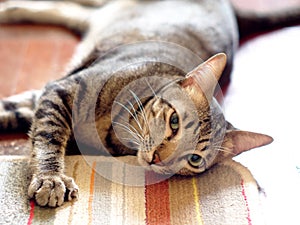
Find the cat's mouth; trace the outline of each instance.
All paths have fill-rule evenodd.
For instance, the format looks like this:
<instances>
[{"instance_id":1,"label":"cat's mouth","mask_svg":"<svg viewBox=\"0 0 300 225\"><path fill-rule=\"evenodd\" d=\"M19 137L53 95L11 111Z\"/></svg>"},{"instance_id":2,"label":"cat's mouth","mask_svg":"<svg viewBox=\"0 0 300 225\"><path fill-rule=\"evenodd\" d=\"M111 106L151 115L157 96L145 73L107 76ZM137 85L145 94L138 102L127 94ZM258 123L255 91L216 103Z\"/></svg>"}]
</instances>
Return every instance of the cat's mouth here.
<instances>
[{"instance_id":1,"label":"cat's mouth","mask_svg":"<svg viewBox=\"0 0 300 225\"><path fill-rule=\"evenodd\" d=\"M155 165L158 166L162 166L165 164L162 161L160 156L157 151L151 152L153 151L148 151L150 152L140 152L139 157L139 162L142 166L146 166L147 167Z\"/></svg>"},{"instance_id":2,"label":"cat's mouth","mask_svg":"<svg viewBox=\"0 0 300 225\"><path fill-rule=\"evenodd\" d=\"M157 164L161 163L161 160L159 154L155 151L152 158L152 161L149 163L150 165Z\"/></svg>"},{"instance_id":3,"label":"cat's mouth","mask_svg":"<svg viewBox=\"0 0 300 225\"><path fill-rule=\"evenodd\" d=\"M154 171L155 172L161 174L174 174L174 171L176 171L172 162L171 161L163 160L161 158L159 154L155 151L153 152L144 152L139 154L138 159L140 165L144 167L145 167L145 169Z\"/></svg>"}]
</instances>

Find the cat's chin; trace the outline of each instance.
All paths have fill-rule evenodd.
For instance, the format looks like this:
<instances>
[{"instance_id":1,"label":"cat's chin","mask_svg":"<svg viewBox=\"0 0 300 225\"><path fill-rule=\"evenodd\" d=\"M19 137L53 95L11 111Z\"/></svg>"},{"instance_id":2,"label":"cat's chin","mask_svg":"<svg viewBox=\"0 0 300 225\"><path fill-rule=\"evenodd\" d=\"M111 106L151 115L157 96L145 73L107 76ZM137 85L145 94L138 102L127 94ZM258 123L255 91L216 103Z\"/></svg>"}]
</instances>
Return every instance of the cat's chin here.
<instances>
[{"instance_id":1,"label":"cat's chin","mask_svg":"<svg viewBox=\"0 0 300 225\"><path fill-rule=\"evenodd\" d=\"M139 155L137 156L139 165L147 169L148 171L148 169L151 170L151 164L146 160Z\"/></svg>"},{"instance_id":2,"label":"cat's chin","mask_svg":"<svg viewBox=\"0 0 300 225\"><path fill-rule=\"evenodd\" d=\"M142 157L138 157L138 163L144 168L149 171L152 171L156 173L166 175L175 174L174 170L169 166L166 165L161 162L157 164L152 164L154 163L149 162L145 159Z\"/></svg>"},{"instance_id":3,"label":"cat's chin","mask_svg":"<svg viewBox=\"0 0 300 225\"><path fill-rule=\"evenodd\" d=\"M138 157L138 161L139 165L146 169L147 170L157 172L155 171L159 171L159 168L162 167L154 164L150 164L152 163L147 161L149 160L142 158L144 157L139 156L141 157Z\"/></svg>"}]
</instances>

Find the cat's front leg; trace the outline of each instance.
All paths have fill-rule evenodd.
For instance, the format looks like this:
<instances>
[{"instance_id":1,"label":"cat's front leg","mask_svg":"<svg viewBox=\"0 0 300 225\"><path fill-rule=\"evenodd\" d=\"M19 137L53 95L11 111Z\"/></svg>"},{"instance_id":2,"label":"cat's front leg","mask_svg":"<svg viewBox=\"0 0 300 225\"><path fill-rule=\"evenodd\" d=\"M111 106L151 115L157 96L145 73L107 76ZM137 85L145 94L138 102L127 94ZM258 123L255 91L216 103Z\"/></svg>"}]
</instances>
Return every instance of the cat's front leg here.
<instances>
[{"instance_id":1,"label":"cat's front leg","mask_svg":"<svg viewBox=\"0 0 300 225\"><path fill-rule=\"evenodd\" d=\"M35 199L36 203L41 206L48 206L52 207L61 206L65 200L65 199L70 200L78 197L78 187L72 178L68 177L64 174L64 163L65 149L72 132L72 113L71 109L72 97L64 88L57 86L55 88L49 87L40 99L34 116L30 135L32 147L32 155L33 177L28 191L29 197Z\"/></svg>"},{"instance_id":2,"label":"cat's front leg","mask_svg":"<svg viewBox=\"0 0 300 225\"><path fill-rule=\"evenodd\" d=\"M80 33L80 34L86 32L89 26L88 22L90 14L92 13L93 9L81 6L73 2L61 1L31 1L25 0L21 1L16 0L12 1L0 2L0 23L9 23L30 22L40 24L46 24L61 25L74 30Z\"/></svg>"}]
</instances>

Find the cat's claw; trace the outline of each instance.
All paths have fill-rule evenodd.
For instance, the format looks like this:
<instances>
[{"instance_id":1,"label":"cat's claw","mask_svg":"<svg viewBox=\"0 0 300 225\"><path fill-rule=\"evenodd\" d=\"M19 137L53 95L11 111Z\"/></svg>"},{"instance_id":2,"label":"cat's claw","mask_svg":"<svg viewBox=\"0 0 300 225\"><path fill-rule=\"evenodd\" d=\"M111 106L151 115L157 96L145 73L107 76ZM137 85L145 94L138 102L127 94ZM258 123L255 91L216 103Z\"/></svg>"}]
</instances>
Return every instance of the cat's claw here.
<instances>
[{"instance_id":1,"label":"cat's claw","mask_svg":"<svg viewBox=\"0 0 300 225\"><path fill-rule=\"evenodd\" d=\"M70 201L78 198L78 193L79 189L72 178L66 176L62 174L56 175L49 175L41 174L33 177L31 183L29 187L28 193L29 197L35 199L36 203L41 206L45 206L54 207L61 206L64 202L66 200Z\"/></svg>"}]
</instances>

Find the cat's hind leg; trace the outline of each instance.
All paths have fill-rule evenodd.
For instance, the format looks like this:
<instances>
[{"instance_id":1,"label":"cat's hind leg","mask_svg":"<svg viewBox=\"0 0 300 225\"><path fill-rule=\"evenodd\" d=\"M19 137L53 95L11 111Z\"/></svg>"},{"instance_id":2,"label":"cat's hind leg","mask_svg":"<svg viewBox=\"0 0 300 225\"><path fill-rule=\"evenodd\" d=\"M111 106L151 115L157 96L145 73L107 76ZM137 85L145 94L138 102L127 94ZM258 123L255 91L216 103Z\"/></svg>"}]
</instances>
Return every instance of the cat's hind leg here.
<instances>
[{"instance_id":1,"label":"cat's hind leg","mask_svg":"<svg viewBox=\"0 0 300 225\"><path fill-rule=\"evenodd\" d=\"M78 4L72 2L46 1L8 1L0 3L0 23L16 23L27 22L39 24L45 24L58 25L66 27L71 29L81 34L85 33L89 27L89 17L94 9L82 6Z\"/></svg>"},{"instance_id":2,"label":"cat's hind leg","mask_svg":"<svg viewBox=\"0 0 300 225\"><path fill-rule=\"evenodd\" d=\"M6 98L0 101L0 132L17 131L27 132L31 124L34 114L34 110L37 102L41 94L41 90L36 90L32 91L29 91L16 95Z\"/></svg>"},{"instance_id":3,"label":"cat's hind leg","mask_svg":"<svg viewBox=\"0 0 300 225\"><path fill-rule=\"evenodd\" d=\"M75 2L82 5L97 7L97 6L101 6L110 1L112 0L63 0L66 1Z\"/></svg>"}]
</instances>

